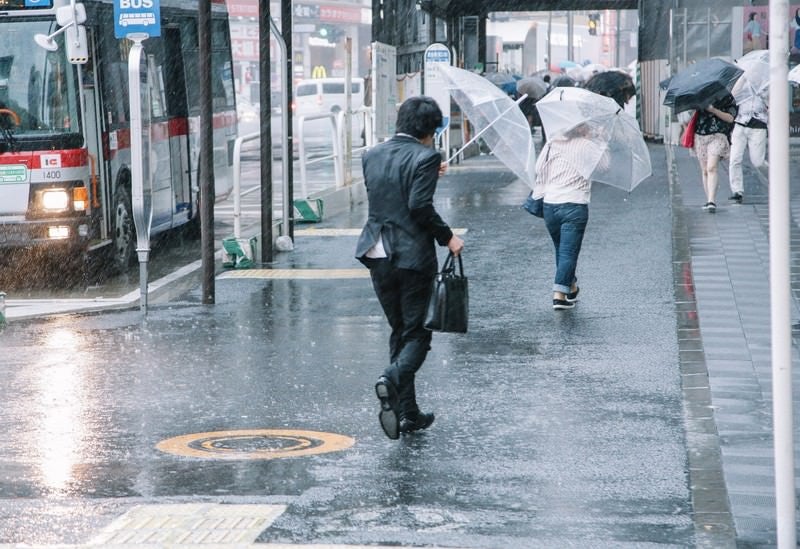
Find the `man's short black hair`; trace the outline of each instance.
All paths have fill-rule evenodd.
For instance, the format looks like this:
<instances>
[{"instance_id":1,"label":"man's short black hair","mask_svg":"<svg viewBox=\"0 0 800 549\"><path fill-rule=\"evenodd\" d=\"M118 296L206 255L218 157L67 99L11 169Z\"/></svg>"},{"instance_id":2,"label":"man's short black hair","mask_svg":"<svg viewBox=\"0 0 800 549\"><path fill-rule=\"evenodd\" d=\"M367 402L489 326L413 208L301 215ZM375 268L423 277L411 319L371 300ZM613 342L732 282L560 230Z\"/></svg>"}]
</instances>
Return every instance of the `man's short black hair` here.
<instances>
[{"instance_id":1,"label":"man's short black hair","mask_svg":"<svg viewBox=\"0 0 800 549\"><path fill-rule=\"evenodd\" d=\"M414 96L404 101L399 109L396 124L396 132L411 135L419 139L421 139L435 134L436 129L442 126L443 118L442 112L435 100L427 96Z\"/></svg>"}]
</instances>

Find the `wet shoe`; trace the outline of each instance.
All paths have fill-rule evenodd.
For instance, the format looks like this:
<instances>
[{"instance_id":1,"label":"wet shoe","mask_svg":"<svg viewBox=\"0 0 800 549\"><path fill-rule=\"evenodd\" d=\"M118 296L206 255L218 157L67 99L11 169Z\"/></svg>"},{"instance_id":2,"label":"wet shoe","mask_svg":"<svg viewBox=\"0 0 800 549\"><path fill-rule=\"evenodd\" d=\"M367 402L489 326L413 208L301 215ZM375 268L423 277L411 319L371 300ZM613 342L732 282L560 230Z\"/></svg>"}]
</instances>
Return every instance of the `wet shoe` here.
<instances>
[{"instance_id":1,"label":"wet shoe","mask_svg":"<svg viewBox=\"0 0 800 549\"><path fill-rule=\"evenodd\" d=\"M716 204L713 202L707 202L703 207L703 209L710 213L715 213L716 211Z\"/></svg>"},{"instance_id":2,"label":"wet shoe","mask_svg":"<svg viewBox=\"0 0 800 549\"><path fill-rule=\"evenodd\" d=\"M562 300L558 299L553 299L553 310L562 310L571 309L575 307L575 301Z\"/></svg>"},{"instance_id":3,"label":"wet shoe","mask_svg":"<svg viewBox=\"0 0 800 549\"><path fill-rule=\"evenodd\" d=\"M433 413L427 413L419 412L415 419L405 417L400 420L399 429L401 433L409 433L420 430L426 429L431 426L434 421L435 417Z\"/></svg>"},{"instance_id":4,"label":"wet shoe","mask_svg":"<svg viewBox=\"0 0 800 549\"><path fill-rule=\"evenodd\" d=\"M566 294L566 301L570 302L570 303L574 302L578 300L578 295L580 291L580 288L576 286L576 290L573 292Z\"/></svg>"},{"instance_id":5,"label":"wet shoe","mask_svg":"<svg viewBox=\"0 0 800 549\"><path fill-rule=\"evenodd\" d=\"M381 376L378 380L375 386L376 395L380 401L381 409L379 416L379 421L382 428L387 437L394 440L399 439L400 429L398 415L398 401L396 388L392 382L385 376Z\"/></svg>"},{"instance_id":6,"label":"wet shoe","mask_svg":"<svg viewBox=\"0 0 800 549\"><path fill-rule=\"evenodd\" d=\"M729 198L730 201L735 202L739 204L741 204L743 200L743 194L740 192L734 192Z\"/></svg>"}]
</instances>

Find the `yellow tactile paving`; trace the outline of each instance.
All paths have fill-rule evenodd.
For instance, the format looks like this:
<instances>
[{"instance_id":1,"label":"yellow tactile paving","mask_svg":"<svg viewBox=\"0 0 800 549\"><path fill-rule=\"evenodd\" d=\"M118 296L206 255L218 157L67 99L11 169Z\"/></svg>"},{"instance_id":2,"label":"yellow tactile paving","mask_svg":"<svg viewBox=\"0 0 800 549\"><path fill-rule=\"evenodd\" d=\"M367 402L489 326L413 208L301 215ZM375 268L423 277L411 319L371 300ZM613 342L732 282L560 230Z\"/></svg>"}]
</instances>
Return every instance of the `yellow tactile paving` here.
<instances>
[{"instance_id":1,"label":"yellow tactile paving","mask_svg":"<svg viewBox=\"0 0 800 549\"><path fill-rule=\"evenodd\" d=\"M340 236L356 236L360 235L362 228L324 228L320 229L311 227L294 231L294 236L327 236L331 237ZM452 229L453 233L460 236L467 232L467 228L457 228Z\"/></svg>"},{"instance_id":2,"label":"yellow tactile paving","mask_svg":"<svg viewBox=\"0 0 800 549\"><path fill-rule=\"evenodd\" d=\"M226 271L218 275L217 279L243 278L258 279L344 279L369 278L369 271L365 268L356 268L354 269L246 269Z\"/></svg>"},{"instance_id":3,"label":"yellow tactile paving","mask_svg":"<svg viewBox=\"0 0 800 549\"><path fill-rule=\"evenodd\" d=\"M144 546L155 547L191 545L208 547L225 545L233 546L252 543L286 509L284 505L241 504L237 505L197 503L193 504L168 504L142 505L134 507L118 518L90 540L86 547L140 547Z\"/></svg>"}]
</instances>

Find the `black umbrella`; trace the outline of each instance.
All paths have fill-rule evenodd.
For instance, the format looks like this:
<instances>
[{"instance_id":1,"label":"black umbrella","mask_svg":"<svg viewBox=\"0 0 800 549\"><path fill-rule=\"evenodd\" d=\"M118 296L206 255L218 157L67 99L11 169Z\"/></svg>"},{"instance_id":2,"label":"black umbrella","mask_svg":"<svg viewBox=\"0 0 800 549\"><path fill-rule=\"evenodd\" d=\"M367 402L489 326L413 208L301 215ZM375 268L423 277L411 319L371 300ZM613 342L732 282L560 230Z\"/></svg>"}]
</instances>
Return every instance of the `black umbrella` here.
<instances>
[{"instance_id":1,"label":"black umbrella","mask_svg":"<svg viewBox=\"0 0 800 549\"><path fill-rule=\"evenodd\" d=\"M718 58L712 58L703 60L688 66L674 75L667 84L666 93L663 104L672 107L675 113L693 109L702 109L728 94L736 81L743 73L742 69L733 64Z\"/></svg>"},{"instance_id":2,"label":"black umbrella","mask_svg":"<svg viewBox=\"0 0 800 549\"><path fill-rule=\"evenodd\" d=\"M583 87L588 90L604 96L610 97L616 101L620 107L624 107L626 102L637 93L636 92L632 77L626 73L618 70L607 70L609 71L600 72L592 76Z\"/></svg>"},{"instance_id":3,"label":"black umbrella","mask_svg":"<svg viewBox=\"0 0 800 549\"><path fill-rule=\"evenodd\" d=\"M556 87L575 87L576 83L575 79L565 75L561 75L554 79L551 86Z\"/></svg>"}]
</instances>

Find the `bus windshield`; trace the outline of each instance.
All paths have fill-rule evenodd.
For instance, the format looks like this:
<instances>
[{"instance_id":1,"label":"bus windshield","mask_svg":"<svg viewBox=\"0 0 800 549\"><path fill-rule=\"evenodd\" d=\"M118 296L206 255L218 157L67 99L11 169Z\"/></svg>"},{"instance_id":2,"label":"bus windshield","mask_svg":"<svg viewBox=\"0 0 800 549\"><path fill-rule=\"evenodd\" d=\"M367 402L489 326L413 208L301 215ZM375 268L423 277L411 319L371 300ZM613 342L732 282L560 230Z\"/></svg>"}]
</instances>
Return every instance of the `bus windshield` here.
<instances>
[{"instance_id":1,"label":"bus windshield","mask_svg":"<svg viewBox=\"0 0 800 549\"><path fill-rule=\"evenodd\" d=\"M38 32L49 36L58 28L53 20L2 21L0 32L0 128L10 132L16 140L24 141L26 137L40 140L49 136L60 136L80 133L77 69L66 61L63 33L53 39L60 45L57 51L50 52L36 45L33 38Z\"/></svg>"}]
</instances>

